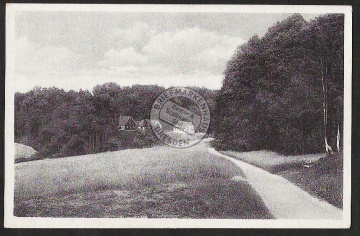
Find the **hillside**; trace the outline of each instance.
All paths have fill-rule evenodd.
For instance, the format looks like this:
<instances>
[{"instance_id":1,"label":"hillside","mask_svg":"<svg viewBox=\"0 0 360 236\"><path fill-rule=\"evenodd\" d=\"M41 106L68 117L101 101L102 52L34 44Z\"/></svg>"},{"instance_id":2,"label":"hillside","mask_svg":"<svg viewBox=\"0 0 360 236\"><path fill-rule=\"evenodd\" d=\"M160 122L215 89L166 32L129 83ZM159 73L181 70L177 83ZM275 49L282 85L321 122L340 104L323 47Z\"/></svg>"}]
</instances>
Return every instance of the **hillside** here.
<instances>
[{"instance_id":1,"label":"hillside","mask_svg":"<svg viewBox=\"0 0 360 236\"><path fill-rule=\"evenodd\" d=\"M253 218L259 219L272 217L258 195L246 181L236 181L230 180L235 176L243 176L241 169L229 161L217 157L207 152L208 145L203 142L195 146L185 149L176 149L165 146L143 149L131 149L120 151L55 159L42 160L17 164L15 168L15 216L60 217L137 217L170 218Z\"/></svg>"}]
</instances>

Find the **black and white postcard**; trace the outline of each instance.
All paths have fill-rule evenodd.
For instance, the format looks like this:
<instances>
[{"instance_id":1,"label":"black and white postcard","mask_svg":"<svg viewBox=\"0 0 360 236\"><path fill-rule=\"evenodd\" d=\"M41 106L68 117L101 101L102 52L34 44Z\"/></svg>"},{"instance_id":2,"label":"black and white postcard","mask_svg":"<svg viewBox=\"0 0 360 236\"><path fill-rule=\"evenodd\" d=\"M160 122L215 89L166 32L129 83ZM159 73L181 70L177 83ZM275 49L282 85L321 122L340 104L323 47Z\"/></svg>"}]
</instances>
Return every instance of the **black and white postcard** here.
<instances>
[{"instance_id":1,"label":"black and white postcard","mask_svg":"<svg viewBox=\"0 0 360 236\"><path fill-rule=\"evenodd\" d=\"M6 46L5 175L5 227L14 228L350 228L351 190L351 116L352 6L190 5L8 4L6 8Z\"/></svg>"}]
</instances>

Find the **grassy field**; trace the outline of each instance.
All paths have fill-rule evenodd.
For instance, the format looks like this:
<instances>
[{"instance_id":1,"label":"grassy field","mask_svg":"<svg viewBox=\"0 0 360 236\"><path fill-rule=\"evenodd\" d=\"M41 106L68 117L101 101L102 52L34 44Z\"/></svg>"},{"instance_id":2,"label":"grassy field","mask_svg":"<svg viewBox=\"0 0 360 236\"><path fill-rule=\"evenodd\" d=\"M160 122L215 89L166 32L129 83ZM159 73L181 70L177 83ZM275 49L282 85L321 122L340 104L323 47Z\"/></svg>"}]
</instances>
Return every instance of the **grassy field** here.
<instances>
[{"instance_id":1,"label":"grassy field","mask_svg":"<svg viewBox=\"0 0 360 236\"><path fill-rule=\"evenodd\" d=\"M272 173L277 174L282 176L314 196L323 199L332 204L342 209L343 189L343 158L342 154L337 154L327 158L326 154L314 154L295 156L284 156L273 152L265 151L244 152L240 153L232 151L223 151L222 153L226 155L231 156L266 170ZM303 164L306 161L311 161L315 164L308 168L304 167Z\"/></svg>"},{"instance_id":2,"label":"grassy field","mask_svg":"<svg viewBox=\"0 0 360 236\"><path fill-rule=\"evenodd\" d=\"M207 152L202 143L193 147L184 149L176 149L168 147L158 147L146 149L135 149L81 156L21 163L15 165L15 216L68 217L158 217L181 218L268 218L272 217L256 192L245 182L236 182L229 180L234 176L243 176L242 171L231 162L211 155Z\"/></svg>"}]
</instances>

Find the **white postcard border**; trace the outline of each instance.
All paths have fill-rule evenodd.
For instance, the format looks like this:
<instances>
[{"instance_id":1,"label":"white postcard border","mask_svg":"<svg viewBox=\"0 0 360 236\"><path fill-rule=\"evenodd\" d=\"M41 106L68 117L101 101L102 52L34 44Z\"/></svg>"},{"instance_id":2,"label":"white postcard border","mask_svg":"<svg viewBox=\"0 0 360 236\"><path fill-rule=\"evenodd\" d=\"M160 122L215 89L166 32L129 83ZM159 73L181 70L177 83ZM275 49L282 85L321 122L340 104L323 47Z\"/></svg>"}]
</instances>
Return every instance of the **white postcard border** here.
<instances>
[{"instance_id":1,"label":"white postcard border","mask_svg":"<svg viewBox=\"0 0 360 236\"><path fill-rule=\"evenodd\" d=\"M312 5L308 6L300 5L275 6L267 5L118 5L110 4L106 5L74 4L6 4L6 68L5 91L5 189L4 224L6 228L349 228L351 211L351 123L352 63L352 6L320 6ZM14 61L13 44L15 37L15 11L63 11L130 12L222 12L253 13L345 13L344 69L344 169L343 220L284 220L280 219L270 220L216 219L151 219L129 218L55 218L33 217L17 217L13 216L14 200L14 92L15 85L13 81Z\"/></svg>"}]
</instances>

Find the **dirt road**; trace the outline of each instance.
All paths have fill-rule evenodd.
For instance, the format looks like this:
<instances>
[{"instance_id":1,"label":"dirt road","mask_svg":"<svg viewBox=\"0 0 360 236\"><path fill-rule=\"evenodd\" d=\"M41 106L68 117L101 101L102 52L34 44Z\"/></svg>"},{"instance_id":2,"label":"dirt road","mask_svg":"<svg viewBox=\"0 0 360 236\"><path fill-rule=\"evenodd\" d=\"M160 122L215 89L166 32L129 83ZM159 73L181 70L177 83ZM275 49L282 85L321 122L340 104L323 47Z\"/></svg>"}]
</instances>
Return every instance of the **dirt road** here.
<instances>
[{"instance_id":1,"label":"dirt road","mask_svg":"<svg viewBox=\"0 0 360 236\"><path fill-rule=\"evenodd\" d=\"M343 212L341 209L337 208L326 202L313 197L309 194L282 177L268 172L239 160L223 155L217 152L212 148L209 148L209 152L214 155L230 160L242 169L248 181L251 185L259 194L267 207L275 218L280 219L343 219Z\"/></svg>"}]
</instances>

